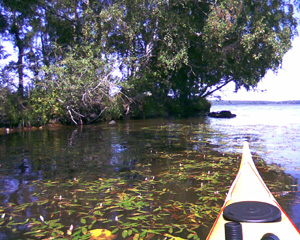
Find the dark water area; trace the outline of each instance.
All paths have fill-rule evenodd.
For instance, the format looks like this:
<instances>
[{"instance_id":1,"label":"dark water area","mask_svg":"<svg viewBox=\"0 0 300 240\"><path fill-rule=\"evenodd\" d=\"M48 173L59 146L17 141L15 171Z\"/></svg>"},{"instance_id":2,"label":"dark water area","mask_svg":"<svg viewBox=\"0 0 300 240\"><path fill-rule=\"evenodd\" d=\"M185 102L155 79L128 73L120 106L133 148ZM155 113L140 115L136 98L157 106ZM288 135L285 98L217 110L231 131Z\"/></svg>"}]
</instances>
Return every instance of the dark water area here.
<instances>
[{"instance_id":1,"label":"dark water area","mask_svg":"<svg viewBox=\"0 0 300 240\"><path fill-rule=\"evenodd\" d=\"M238 168L241 154L242 144L245 140L249 141L254 158L264 179L280 203L290 216L298 228L300 227L299 180L300 162L299 105L274 106L258 105L234 105L213 105L212 111L223 110L230 110L238 116L234 119L214 119L206 117L179 119L157 119L118 121L116 125L102 124L18 133L0 136L0 239L41 239L50 238L83 239L91 229L107 229L113 232L115 239L131 239L139 236L145 239L162 239L166 237L177 236L184 238L204 239L217 215Z\"/></svg>"}]
</instances>

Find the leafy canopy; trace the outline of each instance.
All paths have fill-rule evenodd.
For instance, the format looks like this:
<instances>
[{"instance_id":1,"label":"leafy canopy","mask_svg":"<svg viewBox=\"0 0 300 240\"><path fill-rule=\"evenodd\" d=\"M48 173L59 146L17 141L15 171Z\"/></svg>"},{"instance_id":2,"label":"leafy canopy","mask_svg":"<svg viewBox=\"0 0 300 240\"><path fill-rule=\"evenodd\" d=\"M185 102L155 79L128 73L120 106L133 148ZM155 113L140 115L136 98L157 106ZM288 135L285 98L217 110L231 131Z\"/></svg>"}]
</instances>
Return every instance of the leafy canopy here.
<instances>
[{"instance_id":1,"label":"leafy canopy","mask_svg":"<svg viewBox=\"0 0 300 240\"><path fill-rule=\"evenodd\" d=\"M136 116L145 116L148 110L150 115L172 111L180 113L199 110L200 100L214 93L229 83L234 82L237 90L243 87L248 90L256 87L258 82L263 78L268 70L276 70L280 67L283 55L291 48L291 41L296 34L297 21L293 16L293 6L286 0L229 0L209 1L171 0L123 0L115 1L103 0L99 1L93 0L86 1L78 0L32 0L28 2L15 0L11 1L1 0L0 29L1 36L12 41L19 53L17 62L13 62L2 69L1 80L2 86L14 88L14 76L18 77L18 90L23 95L25 72L31 79L31 91L46 91L54 101L59 102L62 110L67 114L60 118L68 117L68 121L79 123L83 121L91 121L96 117L114 118L126 114L132 114ZM112 85L122 90L114 99L110 93ZM117 67L119 78L115 78ZM1 48L1 56L6 56ZM101 115L105 111L107 116Z\"/></svg>"}]
</instances>

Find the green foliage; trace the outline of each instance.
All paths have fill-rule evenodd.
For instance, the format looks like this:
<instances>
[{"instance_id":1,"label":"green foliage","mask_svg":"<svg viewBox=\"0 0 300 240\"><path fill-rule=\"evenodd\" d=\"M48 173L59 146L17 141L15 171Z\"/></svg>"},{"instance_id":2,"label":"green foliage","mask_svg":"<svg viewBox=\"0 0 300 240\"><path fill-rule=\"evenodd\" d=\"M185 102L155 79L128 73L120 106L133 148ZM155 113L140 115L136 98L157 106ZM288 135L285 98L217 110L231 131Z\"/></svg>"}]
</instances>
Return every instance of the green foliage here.
<instances>
[{"instance_id":1,"label":"green foliage","mask_svg":"<svg viewBox=\"0 0 300 240\"><path fill-rule=\"evenodd\" d=\"M21 98L19 94L15 93L13 93L7 88L4 88L0 89L0 100L2 104L1 103L0 110L0 127L19 127L30 126L29 114L27 110L26 103L23 98Z\"/></svg>"},{"instance_id":2,"label":"green foliage","mask_svg":"<svg viewBox=\"0 0 300 240\"><path fill-rule=\"evenodd\" d=\"M57 101L57 95L55 91L50 91L39 89L40 90L34 89L30 92L30 96L28 100L28 108L30 113L31 125L38 126L44 125L50 122L54 121L63 123L66 122L67 117L65 112L61 103Z\"/></svg>"},{"instance_id":3,"label":"green foliage","mask_svg":"<svg viewBox=\"0 0 300 240\"><path fill-rule=\"evenodd\" d=\"M207 87L221 87L231 81L235 82L237 91L241 86L247 89L254 88L257 84L265 75L269 69L275 70L280 66L283 56L291 46L291 39L296 33L296 28L297 24L294 18L292 17L293 9L289 7L282 1L274 1L270 2L262 0L257 2L249 1L244 1L226 0L218 3L212 8L208 18L207 23L203 30L203 39L205 44L204 53L207 58L206 64L208 72L204 78L212 80L206 83Z\"/></svg>"},{"instance_id":4,"label":"green foliage","mask_svg":"<svg viewBox=\"0 0 300 240\"><path fill-rule=\"evenodd\" d=\"M71 49L69 49L64 58L55 64L45 69L45 84L44 88L55 94L56 101L63 105L71 121L76 124L95 120L100 117L109 118L119 118L122 114L122 103L120 94L112 94L111 90L116 84L117 79L113 77L112 72L114 61L107 56L103 54L103 49L105 44L104 39L97 39L98 35L94 33L98 30L98 24L92 17L92 12L88 9L86 13L89 17L86 21L83 29L82 44L76 45ZM57 45L57 52L62 51L61 47Z\"/></svg>"},{"instance_id":5,"label":"green foliage","mask_svg":"<svg viewBox=\"0 0 300 240\"><path fill-rule=\"evenodd\" d=\"M114 33L110 39L120 54L123 68L129 68L130 72L126 77L128 82L134 85L134 90L129 94L133 97L143 92L150 91L155 99L160 99L159 102L166 102L167 96L171 92L176 106L184 106L198 97L205 98L231 82L235 82L237 90L243 86L247 89L254 88L269 69L276 70L280 65L283 55L291 46L291 39L296 33L297 24L292 15L294 10L283 1L274 1L270 2L263 0L257 2L228 0L213 2L215 3L183 1L168 2L154 1L150 3L140 0L129 4L119 5L127 10L123 16L119 16L121 23L119 31ZM183 112L185 109L177 109Z\"/></svg>"},{"instance_id":6,"label":"green foliage","mask_svg":"<svg viewBox=\"0 0 300 240\"><path fill-rule=\"evenodd\" d=\"M13 93L7 88L2 88L0 91L0 101L4 104L1 104L0 109L0 127L24 127L41 126L46 124L52 121L58 121L63 122L64 118L65 119L63 106L58 102L54 92L49 93L45 91L34 89L29 92L31 96L28 96L21 98L19 94Z\"/></svg>"},{"instance_id":7,"label":"green foliage","mask_svg":"<svg viewBox=\"0 0 300 240\"><path fill-rule=\"evenodd\" d=\"M226 0L216 1L160 1L130 0L111 1L49 0L24 2L15 0L9 1L0 1L3 11L0 16L1 26L0 33L3 38L12 42L18 50L18 60L10 63L5 67L8 87L18 89L20 97L24 95L26 72L30 72L31 83L34 90L33 99L26 99L23 105L32 103L27 117L33 121L35 116L30 116L31 111L42 116L37 122L47 122L52 116L66 122L78 124L102 118L108 119L121 117L124 113L135 116L162 115L171 107L176 112L186 113L198 111L197 102L199 98L206 98L231 82L235 83L237 90L243 87L248 90L256 87L258 82L263 78L268 70L277 70L280 66L283 56L291 48L291 41L296 34L297 23L293 15L293 7L284 0L269 1L265 0L251 1ZM143 98L134 104L135 99L145 92L151 92L151 98ZM121 89L119 94L113 95L109 92L114 85ZM12 114L14 124L24 118ZM121 77L117 79L113 73L117 69ZM1 48L1 55L4 59L7 55ZM174 103L170 103L169 98L170 94ZM55 105L53 109L47 101ZM13 85L17 78L18 86ZM40 101L40 108L36 105Z\"/></svg>"},{"instance_id":8,"label":"green foliage","mask_svg":"<svg viewBox=\"0 0 300 240\"><path fill-rule=\"evenodd\" d=\"M0 89L0 100L2 104L0 104L0 127L1 127L5 126L8 122L7 109L7 101L8 103L7 97L10 93L9 89L3 87L1 88Z\"/></svg>"},{"instance_id":9,"label":"green foliage","mask_svg":"<svg viewBox=\"0 0 300 240\"><path fill-rule=\"evenodd\" d=\"M205 99L199 97L195 97L194 99L188 100L183 103L180 101L171 99L173 98L169 98L167 104L166 104L168 111L170 115L189 116L201 113L209 112L210 111L211 103Z\"/></svg>"},{"instance_id":10,"label":"green foliage","mask_svg":"<svg viewBox=\"0 0 300 240\"><path fill-rule=\"evenodd\" d=\"M143 99L140 100L142 101L136 101L131 111L132 111L132 117L135 118L146 118L157 117L166 116L168 113L167 109L165 108L164 104L158 101L153 97L152 96L148 96Z\"/></svg>"}]
</instances>

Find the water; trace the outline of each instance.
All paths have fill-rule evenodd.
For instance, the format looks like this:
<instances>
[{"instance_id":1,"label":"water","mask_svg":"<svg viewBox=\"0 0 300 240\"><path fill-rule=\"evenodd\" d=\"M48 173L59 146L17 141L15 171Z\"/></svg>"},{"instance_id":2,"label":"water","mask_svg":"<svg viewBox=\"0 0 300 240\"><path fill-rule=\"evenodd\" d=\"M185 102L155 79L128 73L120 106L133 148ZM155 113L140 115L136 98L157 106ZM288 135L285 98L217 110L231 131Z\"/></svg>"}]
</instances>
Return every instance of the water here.
<instances>
[{"instance_id":1,"label":"water","mask_svg":"<svg viewBox=\"0 0 300 240\"><path fill-rule=\"evenodd\" d=\"M141 208L126 210L116 196L131 197L135 202L143 206L142 211L145 216L163 223L171 233L176 223L198 233L198 237L205 238L218 212L237 169L243 142L248 140L255 159L280 166L289 177L284 176L281 172L261 169L263 176L274 191L278 192L278 199L299 229L300 226L299 181L300 161L300 134L299 130L300 116L299 105L279 105L275 104L261 105L212 105L212 111L229 110L238 115L233 119L196 118L180 119L155 119L117 122L113 127L105 123L96 125L76 127L64 127L60 129L47 129L42 131L17 133L0 137L0 215L7 221L14 219L20 222L41 216L47 219L59 220L62 225L61 230L66 233L71 224L79 229L90 216L98 220L92 227L114 229L114 221L121 210L124 219L131 216L127 224L135 224L132 215L139 216ZM27 239L22 235L34 226L39 227L38 222L17 226L13 232L8 228L0 232L0 239ZM91 216L91 212L98 212L98 205L111 205L110 209L105 211L103 216ZM186 237L188 233L184 230L179 236ZM192 214L190 209L197 209L197 214ZM186 224L183 218L194 220ZM228 166L223 168L223 162Z\"/></svg>"}]
</instances>

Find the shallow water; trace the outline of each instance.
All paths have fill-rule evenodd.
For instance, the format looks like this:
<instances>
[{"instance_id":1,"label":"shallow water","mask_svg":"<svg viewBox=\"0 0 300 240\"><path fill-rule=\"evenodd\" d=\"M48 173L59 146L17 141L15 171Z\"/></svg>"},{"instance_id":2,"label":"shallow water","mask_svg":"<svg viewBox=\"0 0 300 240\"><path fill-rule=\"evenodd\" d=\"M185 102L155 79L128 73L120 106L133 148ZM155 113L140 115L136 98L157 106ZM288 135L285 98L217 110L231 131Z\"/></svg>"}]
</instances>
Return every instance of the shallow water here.
<instances>
[{"instance_id":1,"label":"shallow water","mask_svg":"<svg viewBox=\"0 0 300 240\"><path fill-rule=\"evenodd\" d=\"M300 227L299 184L299 146L300 142L299 125L300 119L299 106L291 105L214 105L212 111L227 109L238 115L233 119L193 118L185 119L156 119L129 121L121 121L112 126L105 123L95 125L57 129L51 129L33 132L16 133L0 137L0 200L1 204L0 213L3 217L5 224L14 220L10 228L5 225L1 230L0 239L26 239L25 233L32 230L33 226L41 227L39 217L56 220L63 226L57 226L64 233L71 224L83 233L87 230L83 227L90 218L96 219L94 224L90 223L91 228L106 228L112 230L119 226L119 235L135 228L136 216L142 214L147 228L156 227L160 224L169 225L167 230L173 234L176 224L186 229L176 232L178 236L186 237L190 231L202 238L206 236L237 170L242 144L245 140L249 141L255 160L280 165L290 177L285 175L277 169L271 171L261 168L263 176L297 226ZM122 203L127 199L133 199L144 207L133 205L127 208ZM99 205L108 206L101 216L97 216ZM31 223L20 226L13 224L30 219ZM125 223L115 222L116 217L120 217ZM147 232L148 236L161 236L156 233ZM150 221L150 217L157 219L154 223Z\"/></svg>"}]
</instances>

